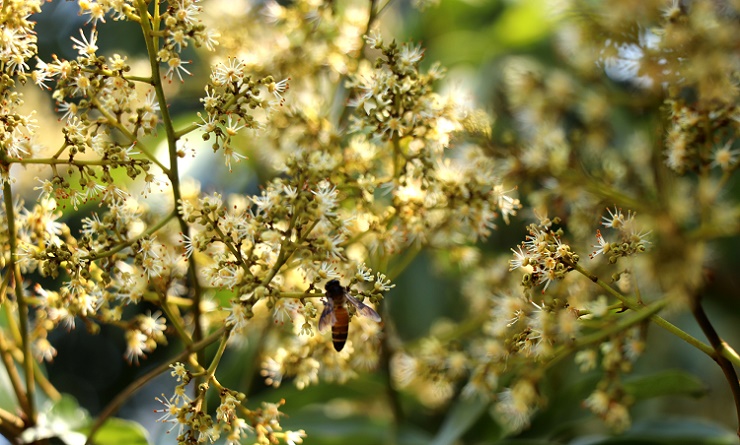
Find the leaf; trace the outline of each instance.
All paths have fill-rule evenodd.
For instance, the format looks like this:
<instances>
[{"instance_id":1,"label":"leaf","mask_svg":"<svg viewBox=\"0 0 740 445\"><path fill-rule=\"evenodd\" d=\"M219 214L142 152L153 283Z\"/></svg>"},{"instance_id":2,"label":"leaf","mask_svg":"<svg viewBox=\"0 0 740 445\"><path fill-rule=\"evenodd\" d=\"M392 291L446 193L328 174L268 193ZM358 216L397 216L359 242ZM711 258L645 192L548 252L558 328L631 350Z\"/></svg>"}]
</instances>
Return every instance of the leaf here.
<instances>
[{"instance_id":1,"label":"leaf","mask_svg":"<svg viewBox=\"0 0 740 445\"><path fill-rule=\"evenodd\" d=\"M702 419L690 418L670 418L668 419L652 419L636 423L629 431L619 437L601 438L597 437L591 438L580 438L570 443L572 445L737 445L737 436L734 432Z\"/></svg>"},{"instance_id":2,"label":"leaf","mask_svg":"<svg viewBox=\"0 0 740 445\"><path fill-rule=\"evenodd\" d=\"M703 419L693 418L673 418L652 419L648 421L636 423L627 434L629 438L658 441L662 444L669 445L736 445L738 441L737 434L719 425Z\"/></svg>"},{"instance_id":3,"label":"leaf","mask_svg":"<svg viewBox=\"0 0 740 445\"><path fill-rule=\"evenodd\" d=\"M63 394L60 400L48 406L44 411L48 419L51 421L64 423L69 430L76 430L86 425L89 421L89 415L86 410L80 407L76 399L69 394Z\"/></svg>"},{"instance_id":4,"label":"leaf","mask_svg":"<svg viewBox=\"0 0 740 445\"><path fill-rule=\"evenodd\" d=\"M78 431L89 423L89 416L86 410L80 408L75 398L65 394L56 403L49 400L43 404L38 414L38 423L32 427L25 429L21 435L21 442L30 443L42 441L48 441L52 443L63 443L69 445L85 444L85 436Z\"/></svg>"},{"instance_id":5,"label":"leaf","mask_svg":"<svg viewBox=\"0 0 740 445\"><path fill-rule=\"evenodd\" d=\"M141 425L135 422L118 418L109 418L96 433L94 437L94 441L96 445L148 445L148 433Z\"/></svg>"},{"instance_id":6,"label":"leaf","mask_svg":"<svg viewBox=\"0 0 740 445\"><path fill-rule=\"evenodd\" d=\"M429 445L446 445L455 443L479 418L488 406L489 402L478 397L467 398L461 396L450 409L437 435Z\"/></svg>"},{"instance_id":7,"label":"leaf","mask_svg":"<svg viewBox=\"0 0 740 445\"><path fill-rule=\"evenodd\" d=\"M669 395L682 395L694 397L700 397L706 394L708 391L707 387L694 375L678 370L667 370L658 373L631 379L625 383L625 391L637 400L643 400L655 397Z\"/></svg>"},{"instance_id":8,"label":"leaf","mask_svg":"<svg viewBox=\"0 0 740 445\"><path fill-rule=\"evenodd\" d=\"M76 399L69 395L63 394L59 401L54 402L48 401L39 413L39 423L36 427L27 429L24 433L26 443L45 439L58 441L69 445L84 444L91 426L91 419L87 411L80 407ZM95 436L95 444L100 445L115 445L119 444L148 445L147 433L143 427L135 422L115 418L111 418L99 429Z\"/></svg>"}]
</instances>

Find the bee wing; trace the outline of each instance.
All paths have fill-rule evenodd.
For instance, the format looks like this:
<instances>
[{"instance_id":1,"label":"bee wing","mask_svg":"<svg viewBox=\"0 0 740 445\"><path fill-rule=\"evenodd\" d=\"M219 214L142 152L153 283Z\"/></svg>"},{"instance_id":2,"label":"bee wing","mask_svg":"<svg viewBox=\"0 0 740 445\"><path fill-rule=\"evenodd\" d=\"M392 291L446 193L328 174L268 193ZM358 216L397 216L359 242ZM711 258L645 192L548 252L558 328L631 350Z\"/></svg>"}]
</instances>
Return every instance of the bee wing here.
<instances>
[{"instance_id":1,"label":"bee wing","mask_svg":"<svg viewBox=\"0 0 740 445\"><path fill-rule=\"evenodd\" d=\"M376 322L381 322L381 317L375 310L361 302L352 296L346 291L344 297L356 308L358 313L362 315L371 319Z\"/></svg>"},{"instance_id":2,"label":"bee wing","mask_svg":"<svg viewBox=\"0 0 740 445\"><path fill-rule=\"evenodd\" d=\"M333 306L333 300L330 298L326 298L322 300L324 304L324 308L322 313L320 317L318 326L320 332L325 332L329 327L333 326L336 322L336 317L334 313Z\"/></svg>"}]
</instances>

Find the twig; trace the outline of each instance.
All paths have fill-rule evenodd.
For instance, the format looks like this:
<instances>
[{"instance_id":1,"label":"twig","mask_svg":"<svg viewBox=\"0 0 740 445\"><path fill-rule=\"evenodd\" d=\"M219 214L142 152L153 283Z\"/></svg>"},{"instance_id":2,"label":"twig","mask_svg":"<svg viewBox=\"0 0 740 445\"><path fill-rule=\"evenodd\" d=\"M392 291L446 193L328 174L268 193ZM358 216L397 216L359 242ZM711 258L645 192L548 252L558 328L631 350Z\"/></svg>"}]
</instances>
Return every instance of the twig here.
<instances>
[{"instance_id":1,"label":"twig","mask_svg":"<svg viewBox=\"0 0 740 445\"><path fill-rule=\"evenodd\" d=\"M97 418L90 431L85 444L92 445L94 436L107 420L111 416L116 413L123 403L151 380L168 369L172 363L178 362L183 360L189 355L200 351L214 342L227 332L228 328L224 326L220 328L204 339L185 348L183 352L154 368L133 382L124 390L115 397L104 409Z\"/></svg>"},{"instance_id":2,"label":"twig","mask_svg":"<svg viewBox=\"0 0 740 445\"><path fill-rule=\"evenodd\" d=\"M31 351L31 340L29 336L29 313L23 290L23 279L20 266L16 261L17 251L17 243L14 212L13 196L10 181L5 181L3 188L3 195L7 219L9 238L10 255L6 270L14 272L15 286L15 292L18 309L17 309L20 328L21 344L23 352L23 368L26 386L26 404L22 406L27 417L26 422L30 427L35 424L35 408L34 404L35 388L33 369L33 357Z\"/></svg>"},{"instance_id":3,"label":"twig","mask_svg":"<svg viewBox=\"0 0 740 445\"><path fill-rule=\"evenodd\" d=\"M738 418L738 428L737 433L740 438L740 385L737 374L731 362L722 354L725 349L725 343L717 333L701 305L701 296L694 298L692 305L692 312L699 325L710 343L714 349L715 353L712 357L721 368L730 387L734 399L736 414Z\"/></svg>"},{"instance_id":4,"label":"twig","mask_svg":"<svg viewBox=\"0 0 740 445\"><path fill-rule=\"evenodd\" d=\"M711 357L714 357L715 353L714 349L710 346L697 339L658 315L654 315L649 319L653 322ZM644 307L635 301L629 299L614 289L602 280L578 264L568 264L573 268L590 279L593 282L613 296L621 301L627 307L633 310L638 310ZM723 356L727 357L729 355L724 352Z\"/></svg>"}]
</instances>

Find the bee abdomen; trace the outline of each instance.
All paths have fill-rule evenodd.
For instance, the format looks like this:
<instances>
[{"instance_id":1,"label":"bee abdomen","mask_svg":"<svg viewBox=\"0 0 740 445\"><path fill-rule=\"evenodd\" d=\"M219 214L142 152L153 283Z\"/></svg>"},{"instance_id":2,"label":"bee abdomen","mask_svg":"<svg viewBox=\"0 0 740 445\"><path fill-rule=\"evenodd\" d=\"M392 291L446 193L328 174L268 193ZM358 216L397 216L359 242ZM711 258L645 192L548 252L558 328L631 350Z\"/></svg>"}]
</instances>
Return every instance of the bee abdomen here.
<instances>
[{"instance_id":1,"label":"bee abdomen","mask_svg":"<svg viewBox=\"0 0 740 445\"><path fill-rule=\"evenodd\" d=\"M332 339L334 347L336 351L342 351L348 337L349 316L346 308L342 306L336 307L334 313L336 318L336 322L332 327Z\"/></svg>"}]
</instances>

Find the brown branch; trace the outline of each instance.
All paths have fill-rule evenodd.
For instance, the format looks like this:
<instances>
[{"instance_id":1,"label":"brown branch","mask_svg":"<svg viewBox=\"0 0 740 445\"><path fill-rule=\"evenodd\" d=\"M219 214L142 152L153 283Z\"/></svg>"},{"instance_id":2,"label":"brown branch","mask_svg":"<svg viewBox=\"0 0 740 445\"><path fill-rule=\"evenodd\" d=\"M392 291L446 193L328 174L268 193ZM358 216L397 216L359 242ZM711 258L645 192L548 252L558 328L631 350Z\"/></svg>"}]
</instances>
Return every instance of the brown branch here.
<instances>
[{"instance_id":1,"label":"brown branch","mask_svg":"<svg viewBox=\"0 0 740 445\"><path fill-rule=\"evenodd\" d=\"M718 334L707 316L701 305L701 296L694 299L692 306L692 312L696 320L715 352L712 358L715 360L722 370L729 385L731 390L735 405L736 412L738 419L738 428L737 433L740 438L740 385L737 374L732 364L723 354L724 346L724 342Z\"/></svg>"}]
</instances>

